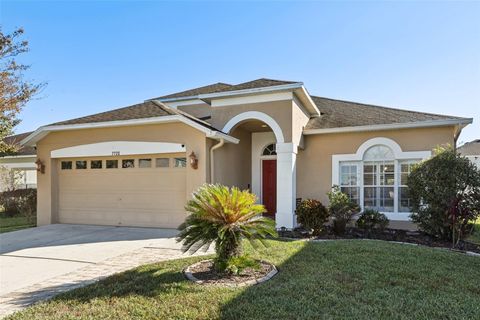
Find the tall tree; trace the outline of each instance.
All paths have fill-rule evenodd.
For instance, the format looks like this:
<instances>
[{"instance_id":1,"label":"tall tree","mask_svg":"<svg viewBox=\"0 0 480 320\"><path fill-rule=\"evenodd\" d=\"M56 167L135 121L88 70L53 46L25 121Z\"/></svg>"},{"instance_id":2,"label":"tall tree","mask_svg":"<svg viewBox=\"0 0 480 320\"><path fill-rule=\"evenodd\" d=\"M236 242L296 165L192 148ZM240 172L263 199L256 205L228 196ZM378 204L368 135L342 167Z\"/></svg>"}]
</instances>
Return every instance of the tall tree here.
<instances>
[{"instance_id":1,"label":"tall tree","mask_svg":"<svg viewBox=\"0 0 480 320\"><path fill-rule=\"evenodd\" d=\"M30 80L24 79L24 72L31 66L23 64L17 62L18 56L29 51L28 41L21 39L24 31L21 27L9 34L4 34L0 26L0 154L6 154L15 152L17 146L11 145L4 141L4 138L12 133L14 127L20 122L18 115L27 102L31 100L41 89L46 83L40 83L36 84Z\"/></svg>"}]
</instances>

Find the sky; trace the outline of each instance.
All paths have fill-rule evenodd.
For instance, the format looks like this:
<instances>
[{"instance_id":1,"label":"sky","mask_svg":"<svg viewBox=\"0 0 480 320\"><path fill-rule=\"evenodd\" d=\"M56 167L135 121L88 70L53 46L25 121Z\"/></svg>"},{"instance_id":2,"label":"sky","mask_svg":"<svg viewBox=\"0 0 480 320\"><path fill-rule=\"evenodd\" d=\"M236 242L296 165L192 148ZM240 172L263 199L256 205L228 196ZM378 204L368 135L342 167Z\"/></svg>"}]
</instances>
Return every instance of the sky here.
<instances>
[{"instance_id":1,"label":"sky","mask_svg":"<svg viewBox=\"0 0 480 320\"><path fill-rule=\"evenodd\" d=\"M480 2L391 2L304 2L270 1L266 2L134 1L0 1L0 22L3 32L10 32L17 27L23 27L31 50L19 60L32 66L25 77L48 84L38 97L27 105L21 115L22 122L16 129L17 133L33 130L42 125L134 104L154 97L216 82L239 83L262 77L303 82L311 94L326 97L414 110L475 118L473 124L465 128L459 139L460 143L480 138Z\"/></svg>"}]
</instances>

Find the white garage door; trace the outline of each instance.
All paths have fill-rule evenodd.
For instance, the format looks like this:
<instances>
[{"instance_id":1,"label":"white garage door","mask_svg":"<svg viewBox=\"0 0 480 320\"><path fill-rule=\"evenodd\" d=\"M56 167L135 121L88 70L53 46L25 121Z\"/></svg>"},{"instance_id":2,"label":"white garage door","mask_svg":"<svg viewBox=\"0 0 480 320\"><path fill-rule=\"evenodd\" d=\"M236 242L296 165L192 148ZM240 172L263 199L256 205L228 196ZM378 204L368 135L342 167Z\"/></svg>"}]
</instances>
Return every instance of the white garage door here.
<instances>
[{"instance_id":1,"label":"white garage door","mask_svg":"<svg viewBox=\"0 0 480 320\"><path fill-rule=\"evenodd\" d=\"M153 227L176 228L184 221L186 214L184 209L186 198L186 163L184 154L176 157L166 157L162 155L89 158L67 159L58 159L58 209L60 223Z\"/></svg>"}]
</instances>

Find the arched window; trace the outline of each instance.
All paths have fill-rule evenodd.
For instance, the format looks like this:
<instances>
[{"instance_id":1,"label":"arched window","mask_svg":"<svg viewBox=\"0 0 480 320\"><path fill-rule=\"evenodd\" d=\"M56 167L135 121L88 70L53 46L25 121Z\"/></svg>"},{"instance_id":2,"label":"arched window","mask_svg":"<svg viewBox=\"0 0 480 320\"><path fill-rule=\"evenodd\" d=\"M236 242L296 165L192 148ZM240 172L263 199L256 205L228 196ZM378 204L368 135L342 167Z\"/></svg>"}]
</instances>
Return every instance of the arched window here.
<instances>
[{"instance_id":1,"label":"arched window","mask_svg":"<svg viewBox=\"0 0 480 320\"><path fill-rule=\"evenodd\" d=\"M357 150L356 154L340 154L332 155L333 168L334 174L332 178L332 184L338 184L343 192L345 193L363 209L371 208L383 212L391 219L407 220L411 206L411 200L409 196L407 182L408 176L416 164L423 159L428 158L431 154L430 150L420 151L402 151L401 147L392 139L377 137L365 141Z\"/></svg>"},{"instance_id":2,"label":"arched window","mask_svg":"<svg viewBox=\"0 0 480 320\"><path fill-rule=\"evenodd\" d=\"M363 158L364 161L387 160L394 160L395 158L393 151L388 147L383 145L377 145L371 147L364 153Z\"/></svg>"},{"instance_id":3,"label":"arched window","mask_svg":"<svg viewBox=\"0 0 480 320\"><path fill-rule=\"evenodd\" d=\"M263 149L262 156L268 156L277 155L276 150L276 146L275 144L271 144L267 146Z\"/></svg>"}]
</instances>

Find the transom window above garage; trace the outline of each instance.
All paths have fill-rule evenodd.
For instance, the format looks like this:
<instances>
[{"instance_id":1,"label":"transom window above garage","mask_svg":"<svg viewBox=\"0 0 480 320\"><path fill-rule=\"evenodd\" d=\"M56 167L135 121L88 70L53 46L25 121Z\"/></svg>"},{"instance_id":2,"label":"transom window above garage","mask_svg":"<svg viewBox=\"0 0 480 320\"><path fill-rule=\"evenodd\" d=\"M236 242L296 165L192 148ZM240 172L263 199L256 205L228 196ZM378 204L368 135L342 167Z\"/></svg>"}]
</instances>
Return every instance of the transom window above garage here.
<instances>
[{"instance_id":1,"label":"transom window above garage","mask_svg":"<svg viewBox=\"0 0 480 320\"><path fill-rule=\"evenodd\" d=\"M139 159L139 168L151 168L152 166L152 159Z\"/></svg>"},{"instance_id":2,"label":"transom window above garage","mask_svg":"<svg viewBox=\"0 0 480 320\"><path fill-rule=\"evenodd\" d=\"M62 161L61 164L61 169L64 170L71 170L72 168L72 161Z\"/></svg>"},{"instance_id":3,"label":"transom window above garage","mask_svg":"<svg viewBox=\"0 0 480 320\"><path fill-rule=\"evenodd\" d=\"M93 169L102 169L102 160L92 160L90 163L90 168Z\"/></svg>"}]
</instances>

